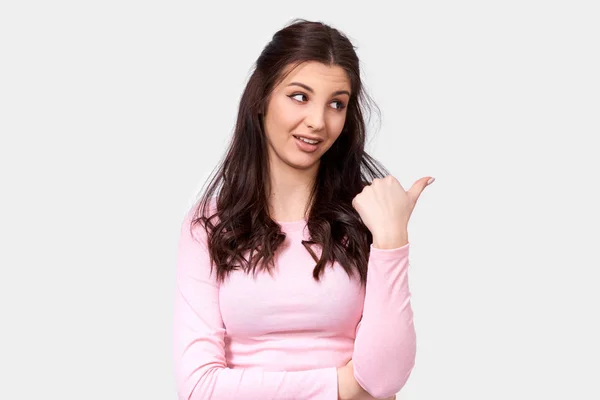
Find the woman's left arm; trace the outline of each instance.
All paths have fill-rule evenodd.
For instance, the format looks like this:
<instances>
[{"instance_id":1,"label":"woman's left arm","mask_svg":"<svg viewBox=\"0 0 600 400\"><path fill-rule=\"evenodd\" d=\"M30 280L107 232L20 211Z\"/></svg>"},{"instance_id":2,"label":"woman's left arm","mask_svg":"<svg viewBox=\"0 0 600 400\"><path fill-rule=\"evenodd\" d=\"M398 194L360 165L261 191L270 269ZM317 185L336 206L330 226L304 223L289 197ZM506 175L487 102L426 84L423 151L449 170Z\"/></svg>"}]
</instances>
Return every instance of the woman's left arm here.
<instances>
[{"instance_id":1,"label":"woman's left arm","mask_svg":"<svg viewBox=\"0 0 600 400\"><path fill-rule=\"evenodd\" d=\"M416 337L408 278L409 260L408 221L420 194L431 181L423 177L406 192L394 177L388 176L382 179L376 179L353 199L352 204L373 236L368 262L367 280L362 320L358 324L352 360L355 379L362 388L375 398L387 398L397 394L407 381L415 364L416 352Z\"/></svg>"},{"instance_id":2,"label":"woman's left arm","mask_svg":"<svg viewBox=\"0 0 600 400\"><path fill-rule=\"evenodd\" d=\"M375 398L385 398L393 396L405 385L415 364L416 352L416 334L413 322L413 313L410 302L411 296L408 283L409 243L393 249L379 249L372 245L367 276L367 284L362 318L357 329L353 355L354 376L359 385Z\"/></svg>"}]
</instances>

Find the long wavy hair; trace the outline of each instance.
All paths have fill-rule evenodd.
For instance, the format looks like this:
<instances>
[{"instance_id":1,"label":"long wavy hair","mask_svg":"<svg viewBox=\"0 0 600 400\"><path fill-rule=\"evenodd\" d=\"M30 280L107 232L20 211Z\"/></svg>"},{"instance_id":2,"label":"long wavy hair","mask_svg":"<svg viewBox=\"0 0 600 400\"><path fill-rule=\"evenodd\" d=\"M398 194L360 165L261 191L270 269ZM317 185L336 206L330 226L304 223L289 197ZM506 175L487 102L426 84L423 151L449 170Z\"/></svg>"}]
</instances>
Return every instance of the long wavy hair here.
<instances>
[{"instance_id":1,"label":"long wavy hair","mask_svg":"<svg viewBox=\"0 0 600 400\"><path fill-rule=\"evenodd\" d=\"M322 157L307 207L307 225L311 240L301 241L316 263L312 274L317 282L327 266L337 261L351 277L358 272L362 286L366 284L367 266L372 236L351 204L354 197L375 178L387 176L388 172L382 165L365 152L366 126L364 117L374 103L364 89L360 76L359 61L353 45L343 33L323 23L294 18L290 24L275 33L258 58L241 98L233 137L225 154L197 205L190 228L199 223L205 229L211 265L217 267L217 280L222 283L230 271L242 268L247 273L261 271L273 272L275 252L287 236L281 230L281 226L270 217L268 203L268 188L269 180L267 143L262 120L272 89L286 77L285 68L310 61L315 61L332 66L337 65L344 69L350 81L352 95L348 102L345 124L339 137ZM320 258L311 247L320 246Z\"/></svg>"}]
</instances>

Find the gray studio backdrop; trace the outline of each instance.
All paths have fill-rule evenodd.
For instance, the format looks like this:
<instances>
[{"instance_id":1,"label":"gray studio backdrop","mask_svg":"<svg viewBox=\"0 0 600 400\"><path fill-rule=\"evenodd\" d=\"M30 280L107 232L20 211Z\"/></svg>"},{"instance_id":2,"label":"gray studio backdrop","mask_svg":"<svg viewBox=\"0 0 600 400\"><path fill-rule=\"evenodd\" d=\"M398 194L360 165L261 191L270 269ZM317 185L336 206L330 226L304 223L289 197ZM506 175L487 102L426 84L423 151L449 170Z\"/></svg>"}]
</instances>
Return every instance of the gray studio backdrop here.
<instances>
[{"instance_id":1,"label":"gray studio backdrop","mask_svg":"<svg viewBox=\"0 0 600 400\"><path fill-rule=\"evenodd\" d=\"M238 101L255 59L273 33L295 17L324 21L344 31L356 44L367 89L382 111L371 123L368 149L387 166L406 188L422 176L433 175L437 181L422 194L410 223L411 259L410 280L418 339L417 362L399 400L482 399L599 399L599 250L598 137L600 131L599 16L597 2L574 1L276 2L213 3L121 0L97 2L65 1L7 1L0 4L0 272L0 313L2 320L0 347L0 399L176 399L171 352L171 325L176 249L182 217L221 156L233 129Z\"/></svg>"}]
</instances>

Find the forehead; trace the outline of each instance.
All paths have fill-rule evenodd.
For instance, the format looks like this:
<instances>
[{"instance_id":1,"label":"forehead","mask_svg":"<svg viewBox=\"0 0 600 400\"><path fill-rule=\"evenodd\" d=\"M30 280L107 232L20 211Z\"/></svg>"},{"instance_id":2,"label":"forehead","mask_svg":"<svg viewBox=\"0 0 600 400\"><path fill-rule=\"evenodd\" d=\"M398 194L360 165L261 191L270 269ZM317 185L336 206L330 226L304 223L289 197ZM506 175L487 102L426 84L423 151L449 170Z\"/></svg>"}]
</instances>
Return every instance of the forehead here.
<instances>
[{"instance_id":1,"label":"forehead","mask_svg":"<svg viewBox=\"0 0 600 400\"><path fill-rule=\"evenodd\" d=\"M278 85L282 88L286 88L290 82L300 82L305 84L317 91L332 91L344 89L350 91L350 81L344 69L337 65L331 66L319 62L309 61L301 64L295 67L292 65L285 68L284 73L288 73L284 80Z\"/></svg>"}]
</instances>

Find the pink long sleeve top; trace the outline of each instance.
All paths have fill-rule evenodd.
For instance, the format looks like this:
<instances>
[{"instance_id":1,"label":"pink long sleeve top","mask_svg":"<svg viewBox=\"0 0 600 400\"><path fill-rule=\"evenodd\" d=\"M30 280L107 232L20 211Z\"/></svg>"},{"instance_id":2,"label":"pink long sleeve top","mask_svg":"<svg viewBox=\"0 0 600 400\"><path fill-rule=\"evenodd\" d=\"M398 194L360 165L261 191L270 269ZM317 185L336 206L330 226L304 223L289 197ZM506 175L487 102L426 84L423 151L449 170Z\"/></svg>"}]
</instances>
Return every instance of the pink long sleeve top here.
<instances>
[{"instance_id":1,"label":"pink long sleeve top","mask_svg":"<svg viewBox=\"0 0 600 400\"><path fill-rule=\"evenodd\" d=\"M338 400L337 368L353 360L355 380L375 398L386 398L395 395L405 384L414 366L416 353L416 340L408 280L409 244L393 249L370 248L366 288L361 287L358 272L352 279L336 261L333 269L327 268L319 283L311 275L316 263L300 241L309 237L305 221L279 222L287 238L276 254L274 275L262 271L255 277L237 269L220 285L216 279L216 267L211 275L205 230L196 224L190 236L191 209L185 216L181 228L176 267L176 283L174 304L173 351L177 391L180 400L268 400Z\"/></svg>"}]
</instances>

